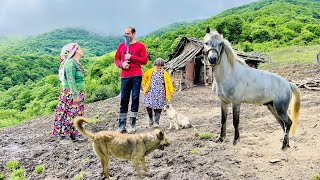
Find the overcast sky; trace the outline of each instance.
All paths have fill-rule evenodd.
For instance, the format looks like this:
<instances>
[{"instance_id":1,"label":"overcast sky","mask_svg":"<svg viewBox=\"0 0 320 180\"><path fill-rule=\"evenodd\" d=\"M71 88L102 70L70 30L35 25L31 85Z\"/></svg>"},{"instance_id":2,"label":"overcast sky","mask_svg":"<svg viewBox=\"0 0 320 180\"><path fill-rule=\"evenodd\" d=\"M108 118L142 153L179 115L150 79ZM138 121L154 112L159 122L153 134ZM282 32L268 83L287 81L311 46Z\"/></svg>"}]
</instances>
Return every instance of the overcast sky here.
<instances>
[{"instance_id":1,"label":"overcast sky","mask_svg":"<svg viewBox=\"0 0 320 180\"><path fill-rule=\"evenodd\" d=\"M114 0L24 0L0 0L0 35L15 35L22 36L40 34L55 29L65 27L82 27L95 32L110 35L122 35L125 27L131 25L136 28L138 36L145 35L160 28L176 22L207 18L215 15L228 9L250 3L257 0Z\"/></svg>"}]
</instances>

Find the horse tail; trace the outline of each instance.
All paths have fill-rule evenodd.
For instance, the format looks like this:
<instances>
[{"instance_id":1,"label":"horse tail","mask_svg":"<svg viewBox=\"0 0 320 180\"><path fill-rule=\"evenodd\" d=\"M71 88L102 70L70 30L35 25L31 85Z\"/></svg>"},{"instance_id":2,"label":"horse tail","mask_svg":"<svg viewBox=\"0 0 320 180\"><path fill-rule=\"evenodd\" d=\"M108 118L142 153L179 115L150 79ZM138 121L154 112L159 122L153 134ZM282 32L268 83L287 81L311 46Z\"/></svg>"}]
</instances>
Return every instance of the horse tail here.
<instances>
[{"instance_id":1,"label":"horse tail","mask_svg":"<svg viewBox=\"0 0 320 180\"><path fill-rule=\"evenodd\" d=\"M301 94L299 89L295 84L291 83L290 84L293 93L293 97L290 103L290 118L292 121L293 122L290 130L291 134L294 134L296 130L297 126L298 119L300 111L301 99Z\"/></svg>"},{"instance_id":2,"label":"horse tail","mask_svg":"<svg viewBox=\"0 0 320 180\"><path fill-rule=\"evenodd\" d=\"M88 119L87 121L84 117L77 117L74 122L75 126L81 134L88 137L93 140L95 138L95 134L86 130L84 130L84 128L82 126L83 122L88 123Z\"/></svg>"}]
</instances>

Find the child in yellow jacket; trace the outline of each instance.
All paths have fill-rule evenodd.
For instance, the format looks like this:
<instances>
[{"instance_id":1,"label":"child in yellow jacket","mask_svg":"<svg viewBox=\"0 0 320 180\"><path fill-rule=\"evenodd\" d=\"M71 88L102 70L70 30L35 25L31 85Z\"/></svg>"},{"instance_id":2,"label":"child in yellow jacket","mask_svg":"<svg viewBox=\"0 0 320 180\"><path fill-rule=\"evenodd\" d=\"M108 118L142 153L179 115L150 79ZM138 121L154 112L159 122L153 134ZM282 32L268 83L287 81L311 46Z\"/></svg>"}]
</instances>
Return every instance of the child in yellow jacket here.
<instances>
[{"instance_id":1,"label":"child in yellow jacket","mask_svg":"<svg viewBox=\"0 0 320 180\"><path fill-rule=\"evenodd\" d=\"M142 80L141 87L144 92L145 97L144 100L144 104L146 107L148 113L149 119L149 123L150 127L153 126L153 110L155 114L154 116L154 120L155 124L154 127L158 127L161 113L164 106L171 100L171 96L173 95L174 91L173 84L172 86L172 81L169 74L166 70L163 69L165 62L162 58L157 58L154 62L154 67L149 69L144 74Z\"/></svg>"}]
</instances>

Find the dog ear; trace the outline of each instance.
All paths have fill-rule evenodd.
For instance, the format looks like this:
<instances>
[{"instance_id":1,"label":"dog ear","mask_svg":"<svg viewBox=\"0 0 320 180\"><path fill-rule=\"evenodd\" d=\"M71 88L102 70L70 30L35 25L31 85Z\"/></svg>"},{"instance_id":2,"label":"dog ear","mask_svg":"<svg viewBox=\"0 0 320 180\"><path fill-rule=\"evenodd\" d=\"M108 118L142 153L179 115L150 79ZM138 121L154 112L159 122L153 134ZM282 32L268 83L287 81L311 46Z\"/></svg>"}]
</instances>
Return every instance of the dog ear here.
<instances>
[{"instance_id":1,"label":"dog ear","mask_svg":"<svg viewBox=\"0 0 320 180\"><path fill-rule=\"evenodd\" d=\"M158 139L160 140L164 139L164 132L161 130L160 130L157 135Z\"/></svg>"}]
</instances>

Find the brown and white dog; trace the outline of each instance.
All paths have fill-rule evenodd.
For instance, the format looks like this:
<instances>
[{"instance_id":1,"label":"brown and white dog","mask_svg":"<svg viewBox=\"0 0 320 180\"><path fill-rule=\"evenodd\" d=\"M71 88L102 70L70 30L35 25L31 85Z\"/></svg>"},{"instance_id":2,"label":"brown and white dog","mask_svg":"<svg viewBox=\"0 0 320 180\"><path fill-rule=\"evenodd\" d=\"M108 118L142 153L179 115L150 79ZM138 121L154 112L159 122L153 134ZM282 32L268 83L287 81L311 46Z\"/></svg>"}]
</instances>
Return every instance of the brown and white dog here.
<instances>
[{"instance_id":1,"label":"brown and white dog","mask_svg":"<svg viewBox=\"0 0 320 180\"><path fill-rule=\"evenodd\" d=\"M169 145L165 132L162 130L156 129L152 132L148 132L140 134L123 134L118 132L108 131L102 131L95 133L93 133L83 129L82 124L84 122L89 123L86 119L82 117L78 117L75 121L75 125L79 132L83 135L93 140L93 149L95 153L98 157L101 163L103 169L103 173L108 180L109 178L109 172L108 168L110 156L111 154L115 157L132 161L134 168L137 172L139 179L143 179L140 171L139 164L141 163L143 168L145 172L149 172L145 161L145 156L150 153L154 150L158 148Z\"/></svg>"},{"instance_id":2,"label":"brown and white dog","mask_svg":"<svg viewBox=\"0 0 320 180\"><path fill-rule=\"evenodd\" d=\"M180 127L185 128L189 128L193 126L190 123L190 119L184 115L178 112L173 108L171 104L169 105L168 103L163 109L165 113L170 119L170 125L168 129L172 129L173 127L174 126L177 131L179 128Z\"/></svg>"}]
</instances>

